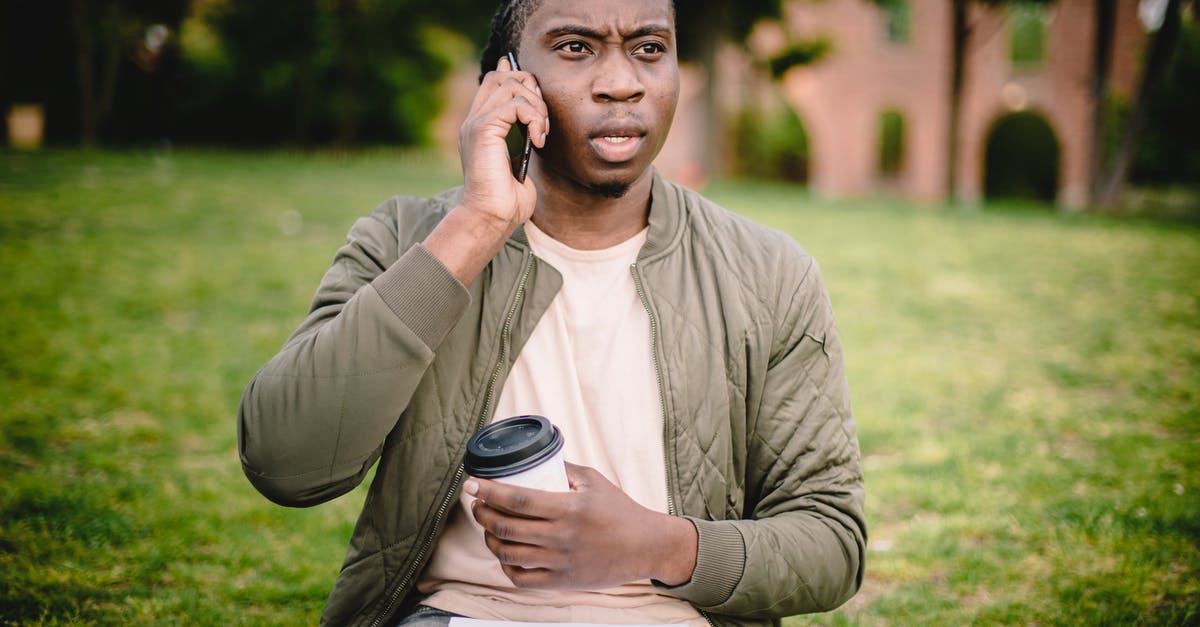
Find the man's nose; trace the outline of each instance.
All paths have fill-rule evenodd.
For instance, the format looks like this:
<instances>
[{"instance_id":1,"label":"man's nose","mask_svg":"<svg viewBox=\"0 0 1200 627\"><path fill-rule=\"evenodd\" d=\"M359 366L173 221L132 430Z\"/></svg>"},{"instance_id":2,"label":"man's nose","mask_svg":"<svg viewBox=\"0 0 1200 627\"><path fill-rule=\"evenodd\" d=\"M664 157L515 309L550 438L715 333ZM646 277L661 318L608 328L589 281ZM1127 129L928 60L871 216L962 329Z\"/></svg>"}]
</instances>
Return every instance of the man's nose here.
<instances>
[{"instance_id":1,"label":"man's nose","mask_svg":"<svg viewBox=\"0 0 1200 627\"><path fill-rule=\"evenodd\" d=\"M630 101L635 102L641 99L645 93L645 89L639 77L635 63L623 50L614 50L604 55L601 62L597 68L597 75L593 82L593 99L597 101Z\"/></svg>"}]
</instances>

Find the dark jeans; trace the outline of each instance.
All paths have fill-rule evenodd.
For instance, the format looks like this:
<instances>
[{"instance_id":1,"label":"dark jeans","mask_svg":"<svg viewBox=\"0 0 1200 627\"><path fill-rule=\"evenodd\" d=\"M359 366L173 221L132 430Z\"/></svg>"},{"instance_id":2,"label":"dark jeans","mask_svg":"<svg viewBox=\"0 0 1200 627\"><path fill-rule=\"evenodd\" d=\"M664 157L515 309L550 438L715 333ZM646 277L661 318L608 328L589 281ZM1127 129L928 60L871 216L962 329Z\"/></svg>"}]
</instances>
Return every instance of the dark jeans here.
<instances>
[{"instance_id":1,"label":"dark jeans","mask_svg":"<svg viewBox=\"0 0 1200 627\"><path fill-rule=\"evenodd\" d=\"M423 605L418 605L412 612L395 623L395 627L446 627L452 617L461 616L455 614L431 607Z\"/></svg>"}]
</instances>

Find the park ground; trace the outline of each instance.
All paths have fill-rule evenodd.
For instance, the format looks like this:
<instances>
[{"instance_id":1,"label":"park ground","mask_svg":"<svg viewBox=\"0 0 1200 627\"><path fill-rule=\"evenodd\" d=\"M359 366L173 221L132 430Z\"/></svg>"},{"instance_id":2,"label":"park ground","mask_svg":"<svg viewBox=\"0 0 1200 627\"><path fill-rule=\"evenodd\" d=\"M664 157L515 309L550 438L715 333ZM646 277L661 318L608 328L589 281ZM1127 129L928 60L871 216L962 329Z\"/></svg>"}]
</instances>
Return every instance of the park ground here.
<instances>
[{"instance_id":1,"label":"park ground","mask_svg":"<svg viewBox=\"0 0 1200 627\"><path fill-rule=\"evenodd\" d=\"M865 470L870 533L866 579L860 594L835 613L786 619L785 625L1200 624L1200 228L1187 224L1060 214L1037 206L1001 202L971 209L919 206L880 200L832 202L810 197L802 188L752 182L715 182L705 193L728 208L789 233L821 261L843 336ZM0 152L0 624L313 624L338 569L364 490L307 511L275 507L252 490L237 464L234 418L242 387L302 319L314 288L352 222L391 194L432 194L457 182L457 169L426 155L397 152L301 154L165 150Z\"/></svg>"}]
</instances>

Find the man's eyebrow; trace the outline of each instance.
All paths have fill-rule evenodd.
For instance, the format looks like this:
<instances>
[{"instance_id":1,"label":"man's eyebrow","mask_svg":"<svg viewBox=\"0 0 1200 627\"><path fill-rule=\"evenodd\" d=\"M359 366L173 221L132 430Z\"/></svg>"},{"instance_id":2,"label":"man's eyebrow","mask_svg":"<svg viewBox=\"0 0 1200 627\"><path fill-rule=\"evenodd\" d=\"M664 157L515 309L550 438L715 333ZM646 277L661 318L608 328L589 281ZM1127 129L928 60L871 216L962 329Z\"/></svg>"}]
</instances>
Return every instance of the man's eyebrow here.
<instances>
[{"instance_id":1,"label":"man's eyebrow","mask_svg":"<svg viewBox=\"0 0 1200 627\"><path fill-rule=\"evenodd\" d=\"M550 29L544 33L544 37L552 38L564 35L573 35L597 40L605 38L605 32L586 26L578 24L565 24ZM670 26L665 24L647 24L621 34L624 39L632 39L650 35L669 35L672 30Z\"/></svg>"},{"instance_id":2,"label":"man's eyebrow","mask_svg":"<svg viewBox=\"0 0 1200 627\"><path fill-rule=\"evenodd\" d=\"M658 35L669 36L673 30L669 25L663 24L649 24L637 28L632 31L623 34L626 39L632 39L652 35Z\"/></svg>"}]
</instances>

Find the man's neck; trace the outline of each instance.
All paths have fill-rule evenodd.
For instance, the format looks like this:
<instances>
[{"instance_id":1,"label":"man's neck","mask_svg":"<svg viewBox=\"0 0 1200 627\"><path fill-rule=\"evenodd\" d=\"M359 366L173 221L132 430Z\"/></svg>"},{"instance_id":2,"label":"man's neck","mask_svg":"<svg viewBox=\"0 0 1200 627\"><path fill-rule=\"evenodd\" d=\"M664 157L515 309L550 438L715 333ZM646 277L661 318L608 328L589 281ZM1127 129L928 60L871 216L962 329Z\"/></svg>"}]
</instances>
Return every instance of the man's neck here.
<instances>
[{"instance_id":1,"label":"man's neck","mask_svg":"<svg viewBox=\"0 0 1200 627\"><path fill-rule=\"evenodd\" d=\"M592 190L587 190L574 183L556 180L551 176L537 176L538 198L532 221L545 233L554 239L576 250L596 250L608 248L629 239L647 226L653 177L651 169L642 174L620 198L612 198Z\"/></svg>"}]
</instances>

